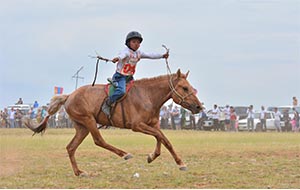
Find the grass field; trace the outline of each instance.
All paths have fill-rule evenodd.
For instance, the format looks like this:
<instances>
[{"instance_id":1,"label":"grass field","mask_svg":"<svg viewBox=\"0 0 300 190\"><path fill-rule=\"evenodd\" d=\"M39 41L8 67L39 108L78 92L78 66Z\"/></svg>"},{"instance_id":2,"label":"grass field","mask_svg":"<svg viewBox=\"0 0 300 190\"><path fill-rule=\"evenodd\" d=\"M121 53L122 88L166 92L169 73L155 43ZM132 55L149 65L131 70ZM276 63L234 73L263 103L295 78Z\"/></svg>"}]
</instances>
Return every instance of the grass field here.
<instances>
[{"instance_id":1,"label":"grass field","mask_svg":"<svg viewBox=\"0 0 300 190\"><path fill-rule=\"evenodd\" d=\"M154 138L146 135L126 130L116 129L100 130L106 141L113 145L133 154L134 158L127 161L123 160L114 154L94 145L90 134L81 145L76 153L79 168L88 172L89 177L78 177L74 176L65 147L74 135L74 129L48 129L43 136L37 135L32 138L32 132L27 129L0 129L0 188L300 188L300 133L277 133L273 132L263 133L235 133L191 131L164 131L178 153L188 166L189 170L180 172L169 152L163 147L161 156L151 164L147 164L147 154L153 152L156 143ZM140 178L133 177L133 173L140 173Z\"/></svg>"}]
</instances>

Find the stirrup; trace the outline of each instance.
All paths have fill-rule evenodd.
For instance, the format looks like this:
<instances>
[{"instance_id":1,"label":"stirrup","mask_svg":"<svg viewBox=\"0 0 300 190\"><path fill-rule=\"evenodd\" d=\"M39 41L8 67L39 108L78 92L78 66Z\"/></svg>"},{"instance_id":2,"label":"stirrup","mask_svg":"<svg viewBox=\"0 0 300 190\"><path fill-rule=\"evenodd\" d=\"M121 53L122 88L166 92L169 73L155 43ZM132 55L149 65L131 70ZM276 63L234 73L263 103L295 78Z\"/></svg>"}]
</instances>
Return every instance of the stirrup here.
<instances>
[{"instance_id":1,"label":"stirrup","mask_svg":"<svg viewBox=\"0 0 300 190\"><path fill-rule=\"evenodd\" d=\"M105 101L102 106L101 108L102 112L110 118L111 114L110 111L111 113L111 107L112 106L108 105L107 101Z\"/></svg>"}]
</instances>

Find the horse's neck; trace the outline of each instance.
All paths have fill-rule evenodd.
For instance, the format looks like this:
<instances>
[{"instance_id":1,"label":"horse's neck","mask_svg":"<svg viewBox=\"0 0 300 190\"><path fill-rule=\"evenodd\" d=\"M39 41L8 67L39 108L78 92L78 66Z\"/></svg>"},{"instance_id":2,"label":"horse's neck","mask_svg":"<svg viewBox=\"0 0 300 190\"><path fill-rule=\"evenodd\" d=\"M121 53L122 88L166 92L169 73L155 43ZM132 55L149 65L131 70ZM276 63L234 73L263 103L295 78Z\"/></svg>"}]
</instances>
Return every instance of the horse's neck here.
<instances>
[{"instance_id":1,"label":"horse's neck","mask_svg":"<svg viewBox=\"0 0 300 190\"><path fill-rule=\"evenodd\" d=\"M163 104L168 100L171 98L171 91L169 85L169 81L167 76L164 76L166 77L158 78L150 82L151 81L145 81L145 84L141 84L141 86L147 94L147 97L149 97L149 100L153 103L153 107L160 109Z\"/></svg>"}]
</instances>

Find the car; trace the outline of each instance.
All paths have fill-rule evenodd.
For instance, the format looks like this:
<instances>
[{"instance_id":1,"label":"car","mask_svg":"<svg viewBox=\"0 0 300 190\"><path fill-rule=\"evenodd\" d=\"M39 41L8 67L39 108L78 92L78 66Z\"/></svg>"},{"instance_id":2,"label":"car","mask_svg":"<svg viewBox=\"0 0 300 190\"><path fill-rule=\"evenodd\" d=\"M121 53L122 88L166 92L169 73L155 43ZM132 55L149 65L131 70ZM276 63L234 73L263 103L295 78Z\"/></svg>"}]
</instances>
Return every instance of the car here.
<instances>
[{"instance_id":1,"label":"car","mask_svg":"<svg viewBox=\"0 0 300 190\"><path fill-rule=\"evenodd\" d=\"M207 119L203 121L203 125L202 126L203 130L209 131L213 129L214 129L213 123L213 119L212 110L210 110L206 112ZM225 131L225 116L224 107L219 107L220 112L219 117L219 126L222 131Z\"/></svg>"},{"instance_id":2,"label":"car","mask_svg":"<svg viewBox=\"0 0 300 190\"><path fill-rule=\"evenodd\" d=\"M14 110L18 110L19 109L22 113L24 115L28 114L29 111L31 107L29 106L31 105L25 104L17 104L13 105L9 105L7 108L10 112L11 108L14 108Z\"/></svg>"},{"instance_id":3,"label":"car","mask_svg":"<svg viewBox=\"0 0 300 190\"><path fill-rule=\"evenodd\" d=\"M247 111L249 107L250 106L234 106L235 111L238 117L238 121L239 120L247 118L247 114L248 116Z\"/></svg>"},{"instance_id":4,"label":"car","mask_svg":"<svg viewBox=\"0 0 300 190\"><path fill-rule=\"evenodd\" d=\"M275 113L271 111L266 111L266 124L267 130L276 130L275 123ZM256 111L254 114L254 130L257 131L262 131L261 122L259 118L261 113ZM238 121L238 130L241 131L248 131L247 122L247 118L243 119ZM281 128L285 127L284 126L284 122L282 120L280 123Z\"/></svg>"},{"instance_id":5,"label":"car","mask_svg":"<svg viewBox=\"0 0 300 190\"><path fill-rule=\"evenodd\" d=\"M278 110L281 114L281 118L283 118L283 113L287 110L289 114L289 116L292 120L294 117L293 106L277 106ZM267 111L275 111L273 110L277 107L275 106L271 106L267 108ZM298 112L300 115L300 106L296 106L295 108Z\"/></svg>"}]
</instances>

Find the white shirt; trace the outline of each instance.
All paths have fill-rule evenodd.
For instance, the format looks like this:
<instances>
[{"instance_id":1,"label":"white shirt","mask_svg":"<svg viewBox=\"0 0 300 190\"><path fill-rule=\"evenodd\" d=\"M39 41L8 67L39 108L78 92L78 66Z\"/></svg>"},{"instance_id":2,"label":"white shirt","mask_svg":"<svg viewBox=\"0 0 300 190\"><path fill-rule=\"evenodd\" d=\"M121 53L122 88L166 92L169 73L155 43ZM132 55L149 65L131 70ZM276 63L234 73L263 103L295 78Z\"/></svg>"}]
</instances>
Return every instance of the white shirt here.
<instances>
[{"instance_id":1,"label":"white shirt","mask_svg":"<svg viewBox=\"0 0 300 190\"><path fill-rule=\"evenodd\" d=\"M281 114L278 110L276 113L275 111L275 121L280 121Z\"/></svg>"},{"instance_id":2,"label":"white shirt","mask_svg":"<svg viewBox=\"0 0 300 190\"><path fill-rule=\"evenodd\" d=\"M266 111L265 110L261 110L260 115L260 119L265 119Z\"/></svg>"},{"instance_id":3,"label":"white shirt","mask_svg":"<svg viewBox=\"0 0 300 190\"><path fill-rule=\"evenodd\" d=\"M248 117L246 118L250 119L248 118L253 118L254 120L254 112L252 108L252 110L248 109L247 111Z\"/></svg>"},{"instance_id":4,"label":"white shirt","mask_svg":"<svg viewBox=\"0 0 300 190\"><path fill-rule=\"evenodd\" d=\"M163 57L163 54L151 53L146 53L139 50L135 51L132 50L127 47L122 51L120 52L118 56L119 60L117 64L117 72L121 73L121 74L126 76L133 75L135 72L136 65L140 59L146 58L151 59L159 59Z\"/></svg>"},{"instance_id":5,"label":"white shirt","mask_svg":"<svg viewBox=\"0 0 300 190\"><path fill-rule=\"evenodd\" d=\"M219 116L220 112L219 108L215 108L217 109L213 109L212 112L212 118L215 119L219 119Z\"/></svg>"},{"instance_id":6,"label":"white shirt","mask_svg":"<svg viewBox=\"0 0 300 190\"><path fill-rule=\"evenodd\" d=\"M15 113L17 113L15 111L11 111L10 114L9 118L12 119L16 118L15 117Z\"/></svg>"},{"instance_id":7,"label":"white shirt","mask_svg":"<svg viewBox=\"0 0 300 190\"><path fill-rule=\"evenodd\" d=\"M224 113L225 111L225 118L226 120L230 120L230 108L228 107L229 108L225 108Z\"/></svg>"}]
</instances>

